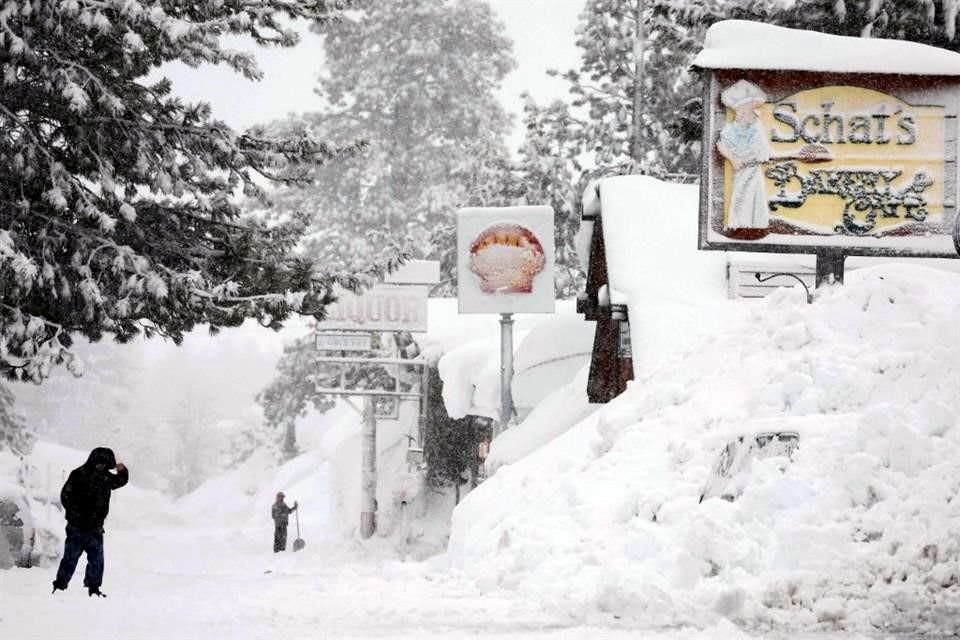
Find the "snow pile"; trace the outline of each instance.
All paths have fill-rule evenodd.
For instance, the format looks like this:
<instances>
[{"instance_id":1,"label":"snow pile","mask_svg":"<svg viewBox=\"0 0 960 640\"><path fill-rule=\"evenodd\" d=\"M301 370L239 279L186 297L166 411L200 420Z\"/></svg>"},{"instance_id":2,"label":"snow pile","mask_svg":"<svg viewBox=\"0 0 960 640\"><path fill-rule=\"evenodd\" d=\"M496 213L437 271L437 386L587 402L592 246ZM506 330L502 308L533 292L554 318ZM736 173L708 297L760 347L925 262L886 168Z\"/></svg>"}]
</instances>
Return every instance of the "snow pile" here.
<instances>
[{"instance_id":1,"label":"snow pile","mask_svg":"<svg viewBox=\"0 0 960 640\"><path fill-rule=\"evenodd\" d=\"M725 618L752 629L960 633L960 422L960 343L956 340L960 305L960 275L900 264L849 272L846 285L822 291L812 306L785 289L747 307L738 321L713 326L714 334L687 353L659 354L668 364L645 372L623 395L529 457L499 470L456 509L447 559L486 589L514 589L575 620L602 623L616 617L641 625L712 625ZM716 497L698 501L723 446L741 434L783 430L799 432L799 447L792 456L755 459L735 481L740 493L733 503ZM556 419L567 409L558 403Z\"/></svg>"},{"instance_id":2,"label":"snow pile","mask_svg":"<svg viewBox=\"0 0 960 640\"><path fill-rule=\"evenodd\" d=\"M288 505L296 501L306 506L300 515L303 522L315 531L328 531L331 514L330 480L328 462L336 458L338 449L344 441L358 436L360 418L356 410L345 403L339 403L324 413L312 412L297 421L297 443L304 453L281 465L265 450L257 451L233 470L213 478L177 501L178 507L193 518L200 520L214 519L224 524L239 526L269 526L270 508L278 491L286 493Z\"/></svg>"},{"instance_id":3,"label":"snow pile","mask_svg":"<svg viewBox=\"0 0 960 640\"><path fill-rule=\"evenodd\" d=\"M471 341L446 353L438 362L438 372L443 382L443 401L448 414L453 418L458 419L468 415L477 415L497 418L500 411L500 337L489 337L484 339Z\"/></svg>"},{"instance_id":4,"label":"snow pile","mask_svg":"<svg viewBox=\"0 0 960 640\"><path fill-rule=\"evenodd\" d=\"M702 68L739 69L800 70L830 72L960 76L960 54L944 49L908 41L841 36L788 28L748 21L729 20L716 23L707 30L703 49L693 61L693 66Z\"/></svg>"},{"instance_id":5,"label":"snow pile","mask_svg":"<svg viewBox=\"0 0 960 640\"><path fill-rule=\"evenodd\" d=\"M277 492L284 491L287 504L299 503L299 521L304 538L338 543L358 537L361 497L361 416L357 410L343 401L323 414L312 413L297 422L297 441L303 453L279 465L266 451L255 454L234 470L205 482L201 487L177 501L177 506L190 520L211 525L236 527L252 539L268 537L272 524L270 509ZM416 426L417 403L401 403L399 419L378 419L377 434L378 508L376 545L400 554L421 557L439 552L445 543L453 504L443 494L425 491L422 474L416 473L406 459L410 430Z\"/></svg>"},{"instance_id":6,"label":"snow pile","mask_svg":"<svg viewBox=\"0 0 960 640\"><path fill-rule=\"evenodd\" d=\"M602 405L590 404L586 394L586 388L589 365L580 369L570 382L553 387L554 391L536 405L526 418L519 424L508 429L493 440L485 465L487 474L493 474L500 467L506 464L511 464L528 455L573 426L598 409Z\"/></svg>"},{"instance_id":7,"label":"snow pile","mask_svg":"<svg viewBox=\"0 0 960 640\"><path fill-rule=\"evenodd\" d=\"M657 353L668 353L713 329L726 315L739 314L742 307L727 298L725 252L698 251L696 241L698 218L699 191L697 186L666 183L648 176L623 176L600 181L604 239L610 288L627 296L635 378L656 364ZM702 305L712 303L711 314L712 323L704 322Z\"/></svg>"},{"instance_id":8,"label":"snow pile","mask_svg":"<svg viewBox=\"0 0 960 640\"><path fill-rule=\"evenodd\" d=\"M424 358L437 361L438 372L443 382L443 400L448 414L455 419L470 415L500 418L500 324L498 314L472 314L466 315L441 316L431 320L431 330L422 340ZM515 372L521 374L527 369L550 360L563 359L583 354L583 344L591 342L594 328L575 313L574 301L558 301L555 314L513 314L514 322L513 332ZM560 366L555 369L555 375L544 383L549 386L567 383L579 367ZM563 335L549 334L525 344L528 332L548 322ZM541 399L545 394L529 388L521 390L534 401ZM439 306L437 301L431 301L431 315Z\"/></svg>"},{"instance_id":9,"label":"snow pile","mask_svg":"<svg viewBox=\"0 0 960 640\"><path fill-rule=\"evenodd\" d=\"M514 373L511 386L513 403L521 420L551 393L570 382L584 366L589 366L594 341L595 327L593 322L586 322L581 315L572 313L549 316L530 330L518 345L514 362Z\"/></svg>"},{"instance_id":10,"label":"snow pile","mask_svg":"<svg viewBox=\"0 0 960 640\"><path fill-rule=\"evenodd\" d=\"M278 491L283 491L290 506L296 500L303 508L299 515L303 526L314 532L323 531L325 535L331 530L332 502L337 499L332 493L329 463L335 458L344 442L358 437L360 417L347 403L340 403L324 414L312 414L298 422L297 442L304 452L279 466L268 451L257 451L234 470L209 480L192 492L177 501L177 506L192 518L201 521L214 521L239 527L271 527L270 508ZM353 464L359 469L359 453ZM360 474L355 472L358 483Z\"/></svg>"}]
</instances>

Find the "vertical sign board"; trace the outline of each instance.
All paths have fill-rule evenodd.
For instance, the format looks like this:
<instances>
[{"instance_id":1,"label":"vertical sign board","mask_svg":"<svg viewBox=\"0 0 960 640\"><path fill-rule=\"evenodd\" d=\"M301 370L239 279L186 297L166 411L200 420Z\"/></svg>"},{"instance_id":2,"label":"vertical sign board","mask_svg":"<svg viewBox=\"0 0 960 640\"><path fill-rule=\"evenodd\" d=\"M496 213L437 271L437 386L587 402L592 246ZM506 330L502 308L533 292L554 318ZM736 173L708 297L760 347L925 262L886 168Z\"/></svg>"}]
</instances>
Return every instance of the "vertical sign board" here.
<instances>
[{"instance_id":1,"label":"vertical sign board","mask_svg":"<svg viewBox=\"0 0 960 640\"><path fill-rule=\"evenodd\" d=\"M748 60L736 60L736 53L704 50L694 64L706 69L702 179L699 244L701 249L856 255L891 255L925 257L958 257L952 234L958 219L958 113L960 109L960 54L919 51L917 55L936 55L927 66L949 55L957 56L955 76L924 76L922 62L915 73L882 73L883 61L872 62L838 55L837 70L860 66L873 72L832 71L822 64L810 70L751 69ZM762 38L774 33L789 48L791 39L809 37L803 32L764 25L751 28ZM837 47L859 47L848 38L837 40ZM869 43L869 47L890 47L889 43ZM732 61L740 68L723 68Z\"/></svg>"},{"instance_id":2,"label":"vertical sign board","mask_svg":"<svg viewBox=\"0 0 960 640\"><path fill-rule=\"evenodd\" d=\"M461 209L457 215L457 251L458 301L460 313L554 313L554 216L552 208L547 206L525 206L521 207L476 208Z\"/></svg>"}]
</instances>

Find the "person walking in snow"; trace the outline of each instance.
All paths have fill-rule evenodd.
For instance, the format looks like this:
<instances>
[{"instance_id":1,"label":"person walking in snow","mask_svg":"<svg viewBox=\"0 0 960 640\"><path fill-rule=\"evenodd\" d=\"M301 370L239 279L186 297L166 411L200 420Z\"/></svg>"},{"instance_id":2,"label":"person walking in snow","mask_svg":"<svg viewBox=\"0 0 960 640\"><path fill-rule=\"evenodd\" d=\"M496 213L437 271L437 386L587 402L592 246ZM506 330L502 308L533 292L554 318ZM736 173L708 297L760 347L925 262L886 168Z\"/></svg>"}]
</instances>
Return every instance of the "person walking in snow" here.
<instances>
[{"instance_id":1,"label":"person walking in snow","mask_svg":"<svg viewBox=\"0 0 960 640\"><path fill-rule=\"evenodd\" d=\"M287 530L289 518L289 514L297 510L299 504L295 501L293 507L289 507L284 503L285 494L282 492L277 492L276 500L272 507L272 516L275 525L274 536L274 552L285 551L287 542Z\"/></svg>"},{"instance_id":2,"label":"person walking in snow","mask_svg":"<svg viewBox=\"0 0 960 640\"><path fill-rule=\"evenodd\" d=\"M81 554L86 552L87 560L84 581L89 596L106 597L100 590L104 569L103 538L104 532L103 525L109 510L111 492L127 484L129 476L126 466L122 463L117 462L113 450L103 447L93 449L85 463L71 472L61 491L61 502L64 508L67 522L64 552L53 585L53 592L66 589L72 577Z\"/></svg>"}]
</instances>

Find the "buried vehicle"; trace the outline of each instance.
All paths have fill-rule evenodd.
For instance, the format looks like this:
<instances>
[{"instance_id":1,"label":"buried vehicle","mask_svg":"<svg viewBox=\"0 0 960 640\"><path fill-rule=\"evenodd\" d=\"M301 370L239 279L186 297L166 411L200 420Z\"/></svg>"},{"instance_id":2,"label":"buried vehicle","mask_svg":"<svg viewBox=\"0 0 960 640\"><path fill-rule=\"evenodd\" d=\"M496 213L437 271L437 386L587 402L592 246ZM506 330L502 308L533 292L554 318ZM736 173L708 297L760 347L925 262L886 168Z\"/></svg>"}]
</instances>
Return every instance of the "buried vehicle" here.
<instances>
[{"instance_id":1,"label":"buried vehicle","mask_svg":"<svg viewBox=\"0 0 960 640\"><path fill-rule=\"evenodd\" d=\"M36 531L30 509L28 498L24 489L16 484L0 481L0 569L8 569L14 566L29 567L33 565L33 554L36 537Z\"/></svg>"},{"instance_id":2,"label":"buried vehicle","mask_svg":"<svg viewBox=\"0 0 960 640\"><path fill-rule=\"evenodd\" d=\"M728 442L721 451L712 472L704 486L700 496L700 502L712 497L717 497L729 501L735 500L743 490L738 480L749 474L753 459L761 460L781 455L790 461L799 444L799 434L794 431L764 431L746 435L741 435Z\"/></svg>"}]
</instances>

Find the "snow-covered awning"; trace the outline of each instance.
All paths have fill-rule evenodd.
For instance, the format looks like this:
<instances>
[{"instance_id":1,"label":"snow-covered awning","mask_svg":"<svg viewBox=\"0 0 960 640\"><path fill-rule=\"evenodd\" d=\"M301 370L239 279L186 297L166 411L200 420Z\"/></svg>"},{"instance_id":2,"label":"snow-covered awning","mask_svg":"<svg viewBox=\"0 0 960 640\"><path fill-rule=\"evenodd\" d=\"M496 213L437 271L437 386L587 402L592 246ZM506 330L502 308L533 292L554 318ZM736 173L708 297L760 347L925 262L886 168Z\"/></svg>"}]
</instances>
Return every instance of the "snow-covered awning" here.
<instances>
[{"instance_id":1,"label":"snow-covered awning","mask_svg":"<svg viewBox=\"0 0 960 640\"><path fill-rule=\"evenodd\" d=\"M693 61L693 66L710 69L750 69L853 73L960 76L960 54L931 46L898 40L862 38L833 35L781 27L751 21L729 20L715 23L707 31L703 49Z\"/></svg>"}]
</instances>

